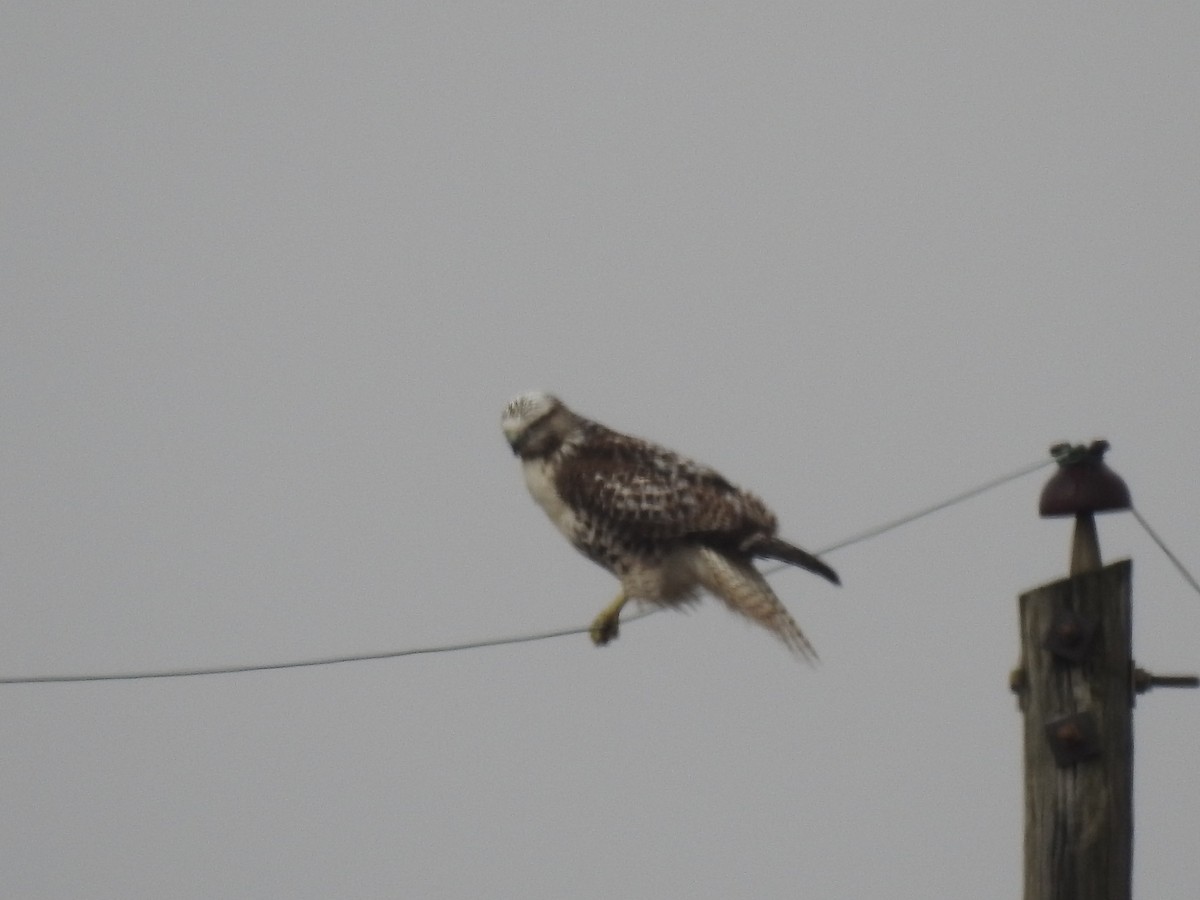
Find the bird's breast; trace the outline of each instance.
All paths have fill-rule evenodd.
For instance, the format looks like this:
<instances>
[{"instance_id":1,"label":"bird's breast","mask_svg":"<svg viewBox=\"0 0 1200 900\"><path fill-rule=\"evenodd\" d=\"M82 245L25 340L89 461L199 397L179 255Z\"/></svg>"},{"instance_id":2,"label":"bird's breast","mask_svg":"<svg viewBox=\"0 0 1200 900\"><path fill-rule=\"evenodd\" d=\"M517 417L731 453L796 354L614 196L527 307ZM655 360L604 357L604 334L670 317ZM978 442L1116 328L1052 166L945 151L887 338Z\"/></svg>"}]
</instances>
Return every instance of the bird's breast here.
<instances>
[{"instance_id":1,"label":"bird's breast","mask_svg":"<svg viewBox=\"0 0 1200 900\"><path fill-rule=\"evenodd\" d=\"M552 468L545 459L530 459L523 462L523 473L530 494L559 530L568 538L574 540L577 532L578 520L574 512L557 491L554 482Z\"/></svg>"}]
</instances>

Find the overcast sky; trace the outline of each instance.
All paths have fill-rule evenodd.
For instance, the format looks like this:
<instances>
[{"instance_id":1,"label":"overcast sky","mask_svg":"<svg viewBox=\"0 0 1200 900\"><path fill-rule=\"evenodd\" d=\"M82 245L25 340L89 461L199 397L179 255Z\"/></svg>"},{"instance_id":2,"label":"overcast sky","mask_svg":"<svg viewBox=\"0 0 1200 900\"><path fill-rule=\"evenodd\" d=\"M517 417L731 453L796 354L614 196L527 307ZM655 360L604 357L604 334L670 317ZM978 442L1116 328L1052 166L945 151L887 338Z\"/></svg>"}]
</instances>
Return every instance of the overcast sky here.
<instances>
[{"instance_id":1,"label":"overcast sky","mask_svg":"<svg viewBox=\"0 0 1200 900\"><path fill-rule=\"evenodd\" d=\"M0 291L0 677L270 662L417 647L586 625L616 591L613 578L569 549L528 496L498 426L503 403L522 389L551 389L584 414L691 454L766 497L788 538L812 550L1043 458L1052 442L1105 437L1141 511L1189 565L1200 568L1196 456L1200 386L1200 4L810 3L5 4L0 16ZM790 569L772 582L823 657L815 670L715 603L630 624L603 650L584 637L333 667L154 681L0 686L3 893L18 898L829 898L1018 897L1022 863L1021 720L1005 684L1017 656L1016 595L1066 573L1070 525L1035 515L1045 471L831 557L843 589ZM1135 895L1191 897L1200 881L1200 695L1159 690L1137 703ZM1104 558L1134 557L1135 656L1154 671L1200 669L1200 602L1127 514L1100 520Z\"/></svg>"}]
</instances>

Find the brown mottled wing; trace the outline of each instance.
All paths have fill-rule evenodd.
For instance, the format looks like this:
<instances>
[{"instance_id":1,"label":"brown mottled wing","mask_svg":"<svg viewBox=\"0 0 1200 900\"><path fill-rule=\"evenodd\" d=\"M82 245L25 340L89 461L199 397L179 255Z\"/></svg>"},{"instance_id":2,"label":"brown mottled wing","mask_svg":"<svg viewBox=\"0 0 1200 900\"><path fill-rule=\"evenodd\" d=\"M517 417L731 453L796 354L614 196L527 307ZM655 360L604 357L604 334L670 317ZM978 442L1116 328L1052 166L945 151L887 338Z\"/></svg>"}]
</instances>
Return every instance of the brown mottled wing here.
<instances>
[{"instance_id":1,"label":"brown mottled wing","mask_svg":"<svg viewBox=\"0 0 1200 900\"><path fill-rule=\"evenodd\" d=\"M631 540L660 542L692 537L714 543L736 543L753 534L774 532L774 518L757 498L730 485L718 473L662 447L597 427L562 464L555 482L561 497L584 515L612 527Z\"/></svg>"}]
</instances>

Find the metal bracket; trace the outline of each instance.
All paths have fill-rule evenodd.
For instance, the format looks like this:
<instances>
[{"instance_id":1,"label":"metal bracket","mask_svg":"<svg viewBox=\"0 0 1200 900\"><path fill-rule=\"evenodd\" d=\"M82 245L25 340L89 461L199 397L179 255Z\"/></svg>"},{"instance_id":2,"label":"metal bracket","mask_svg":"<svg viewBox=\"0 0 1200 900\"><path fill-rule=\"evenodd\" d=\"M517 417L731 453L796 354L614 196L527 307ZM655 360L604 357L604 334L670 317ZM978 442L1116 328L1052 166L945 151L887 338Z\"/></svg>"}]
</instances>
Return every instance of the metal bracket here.
<instances>
[{"instance_id":1,"label":"metal bracket","mask_svg":"<svg viewBox=\"0 0 1200 900\"><path fill-rule=\"evenodd\" d=\"M1193 675L1155 675L1142 668L1138 667L1133 669L1133 687L1137 694L1143 694L1156 687L1189 688L1200 688L1200 677Z\"/></svg>"},{"instance_id":2,"label":"metal bracket","mask_svg":"<svg viewBox=\"0 0 1200 900\"><path fill-rule=\"evenodd\" d=\"M1067 609L1059 609L1054 612L1051 623L1043 640L1043 647L1056 657L1077 664L1082 662L1091 650L1096 631L1096 624L1086 617Z\"/></svg>"},{"instance_id":3,"label":"metal bracket","mask_svg":"<svg viewBox=\"0 0 1200 900\"><path fill-rule=\"evenodd\" d=\"M1084 712L1067 715L1047 722L1045 726L1046 735L1057 765L1061 768L1066 768L1100 755L1099 734L1094 715Z\"/></svg>"}]
</instances>

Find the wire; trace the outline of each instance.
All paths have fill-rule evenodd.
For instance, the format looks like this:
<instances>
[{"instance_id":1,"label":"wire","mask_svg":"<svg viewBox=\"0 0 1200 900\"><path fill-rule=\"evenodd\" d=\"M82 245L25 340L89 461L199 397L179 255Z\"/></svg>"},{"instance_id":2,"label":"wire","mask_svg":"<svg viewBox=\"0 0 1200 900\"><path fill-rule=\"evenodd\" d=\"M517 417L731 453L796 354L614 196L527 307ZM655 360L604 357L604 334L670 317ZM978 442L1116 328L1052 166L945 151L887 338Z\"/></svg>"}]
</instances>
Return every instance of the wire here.
<instances>
[{"instance_id":1,"label":"wire","mask_svg":"<svg viewBox=\"0 0 1200 900\"><path fill-rule=\"evenodd\" d=\"M1054 463L1054 459L1046 459L991 480L922 509L851 536L821 550L817 551L817 555L824 555L882 535L903 526L977 496L1046 467ZM764 570L768 574L786 568L786 563Z\"/></svg>"},{"instance_id":2,"label":"wire","mask_svg":"<svg viewBox=\"0 0 1200 900\"><path fill-rule=\"evenodd\" d=\"M1136 507L1131 506L1130 511L1134 517L1195 591L1200 595L1200 584L1196 579L1166 545L1141 514Z\"/></svg>"},{"instance_id":3,"label":"wire","mask_svg":"<svg viewBox=\"0 0 1200 900\"><path fill-rule=\"evenodd\" d=\"M590 628L586 626L516 636L399 650L274 663L190 668L169 670L119 673L34 676L24 677L0 677L0 684L66 683L174 678L291 669L395 658L517 644L588 633ZM947 499L854 535L818 551L816 555L824 555L870 539L972 498L1052 464L1051 458L990 480ZM621 625L658 613L662 608L651 607L622 619ZM1142 519L1138 516L1144 527L1195 586L1195 582L1162 544ZM770 574L787 567L783 564L764 570L764 574Z\"/></svg>"},{"instance_id":4,"label":"wire","mask_svg":"<svg viewBox=\"0 0 1200 900\"><path fill-rule=\"evenodd\" d=\"M204 675L227 674L321 666L438 653L531 642L570 635L588 633L589 627L581 627L512 637L488 639L463 643L371 653L275 663L208 667L142 672L0 678L0 684L14 684L136 680L187 677ZM634 621L659 611L659 608L650 608L623 619L622 624Z\"/></svg>"}]
</instances>

